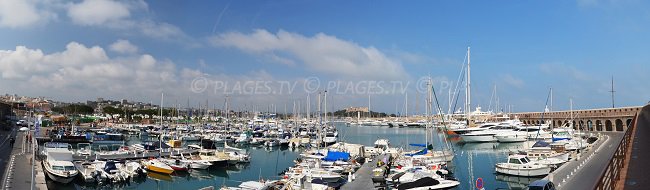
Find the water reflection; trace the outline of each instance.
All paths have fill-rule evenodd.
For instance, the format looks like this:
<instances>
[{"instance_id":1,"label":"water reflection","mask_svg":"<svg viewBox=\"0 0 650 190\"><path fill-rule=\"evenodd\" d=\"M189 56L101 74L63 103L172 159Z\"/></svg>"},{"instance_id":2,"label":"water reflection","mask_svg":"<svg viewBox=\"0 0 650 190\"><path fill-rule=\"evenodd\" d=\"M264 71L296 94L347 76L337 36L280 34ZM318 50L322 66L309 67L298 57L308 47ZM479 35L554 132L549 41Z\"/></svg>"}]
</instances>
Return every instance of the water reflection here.
<instances>
[{"instance_id":1,"label":"water reflection","mask_svg":"<svg viewBox=\"0 0 650 190\"><path fill-rule=\"evenodd\" d=\"M528 177L514 176L508 175L496 174L495 179L498 181L504 182L508 185L508 189L515 190L521 190L525 189L528 185L529 184L537 180L543 179L540 177Z\"/></svg>"}]
</instances>

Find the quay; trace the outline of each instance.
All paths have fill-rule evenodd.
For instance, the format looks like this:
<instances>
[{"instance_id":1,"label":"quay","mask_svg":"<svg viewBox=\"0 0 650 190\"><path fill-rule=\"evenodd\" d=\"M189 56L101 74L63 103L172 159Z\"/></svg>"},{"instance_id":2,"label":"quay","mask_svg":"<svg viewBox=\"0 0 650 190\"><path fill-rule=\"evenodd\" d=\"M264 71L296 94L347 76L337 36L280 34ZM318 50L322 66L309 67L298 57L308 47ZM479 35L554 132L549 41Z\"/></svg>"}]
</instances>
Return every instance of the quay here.
<instances>
[{"instance_id":1,"label":"quay","mask_svg":"<svg viewBox=\"0 0 650 190\"><path fill-rule=\"evenodd\" d=\"M629 137L624 141L620 141L626 143L627 147L620 147L621 151L618 158L613 157L609 167L614 171L621 171L617 172L604 173L601 183L603 187L612 187L623 189L648 189L650 186L650 182L647 171L650 171L650 165L647 160L650 160L650 133L650 105L646 105L638 115L634 124L633 130L631 131ZM609 184L607 178L612 179Z\"/></svg>"},{"instance_id":2,"label":"quay","mask_svg":"<svg viewBox=\"0 0 650 190\"><path fill-rule=\"evenodd\" d=\"M373 183L372 178L372 170L375 168L378 161L386 158L389 156L386 154L381 154L383 155L376 156L373 158L371 162L366 162L353 174L355 179L352 181L345 184L341 187L341 190L348 190L369 189L370 186L371 187L376 188L375 183Z\"/></svg>"},{"instance_id":3,"label":"quay","mask_svg":"<svg viewBox=\"0 0 650 190\"><path fill-rule=\"evenodd\" d=\"M590 150L583 152L579 158L568 163L559 168L546 178L555 183L558 189L575 189L579 190L586 189L606 190L621 189L629 190L638 189L647 189L650 185L646 172L650 170L650 166L647 162L650 157L650 138L646 138L650 133L650 105L647 105L637 110L632 119L626 122L628 125L624 128L624 132L605 132L599 133L603 139L599 140Z\"/></svg>"},{"instance_id":4,"label":"quay","mask_svg":"<svg viewBox=\"0 0 650 190\"><path fill-rule=\"evenodd\" d=\"M618 132L604 132L598 133L599 139L591 146L587 148L570 161L564 164L546 177L545 179L552 181L558 189L587 190L593 189L593 182L598 181L601 171L605 169L609 160L614 154L617 147L615 143L620 141L624 133Z\"/></svg>"},{"instance_id":5,"label":"quay","mask_svg":"<svg viewBox=\"0 0 650 190\"><path fill-rule=\"evenodd\" d=\"M43 190L47 190L45 175L40 161L38 157L34 161L33 152L31 146L31 141L28 140L24 132L15 132L15 129L10 136L5 137L15 136L15 143L13 147L8 147L11 149L10 158L8 161L4 161L6 166L3 174L2 183L2 189L5 190L14 189L21 190L32 189L32 182L34 185L34 189ZM1 146L10 146L4 138ZM32 178L32 171L34 172L34 178ZM33 165L32 162L36 162ZM34 167L34 170L31 169Z\"/></svg>"}]
</instances>

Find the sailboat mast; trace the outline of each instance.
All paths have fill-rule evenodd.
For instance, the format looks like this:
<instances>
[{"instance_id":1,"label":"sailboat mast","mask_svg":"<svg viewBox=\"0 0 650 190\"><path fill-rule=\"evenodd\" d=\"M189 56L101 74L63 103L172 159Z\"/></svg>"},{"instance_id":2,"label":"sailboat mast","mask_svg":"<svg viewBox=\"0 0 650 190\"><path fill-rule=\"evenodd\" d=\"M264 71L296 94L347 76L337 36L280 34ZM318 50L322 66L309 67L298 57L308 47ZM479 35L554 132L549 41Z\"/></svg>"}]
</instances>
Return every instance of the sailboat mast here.
<instances>
[{"instance_id":1,"label":"sailboat mast","mask_svg":"<svg viewBox=\"0 0 650 190\"><path fill-rule=\"evenodd\" d=\"M612 108L615 108L614 99L614 92L615 94L614 88L614 84L613 77L612 75L611 82L611 90L610 90L612 102Z\"/></svg>"},{"instance_id":2,"label":"sailboat mast","mask_svg":"<svg viewBox=\"0 0 650 190\"><path fill-rule=\"evenodd\" d=\"M549 112L552 112L553 110L553 88L550 88L550 107ZM551 125L552 127L551 126L552 130L555 126L554 127L555 122L553 122L552 114L549 114L552 116L549 116L549 120L551 121ZM561 127L563 126L558 126Z\"/></svg>"},{"instance_id":3,"label":"sailboat mast","mask_svg":"<svg viewBox=\"0 0 650 190\"><path fill-rule=\"evenodd\" d=\"M408 93L406 93L405 96L405 114L407 121L408 119Z\"/></svg>"},{"instance_id":4,"label":"sailboat mast","mask_svg":"<svg viewBox=\"0 0 650 190\"><path fill-rule=\"evenodd\" d=\"M471 85L470 78L471 74L470 73L470 47L468 47L467 50L467 64L466 83L466 106L465 110L466 114L467 124L470 125L470 121L471 113L470 115L471 103Z\"/></svg>"},{"instance_id":5,"label":"sailboat mast","mask_svg":"<svg viewBox=\"0 0 650 190\"><path fill-rule=\"evenodd\" d=\"M373 117L372 116L370 106L370 94L368 94L368 106L369 118Z\"/></svg>"},{"instance_id":6,"label":"sailboat mast","mask_svg":"<svg viewBox=\"0 0 650 190\"><path fill-rule=\"evenodd\" d=\"M327 91L324 91L324 114L325 112L324 119L324 123L326 124L328 120L327 119L327 112L328 114L327 109Z\"/></svg>"},{"instance_id":7,"label":"sailboat mast","mask_svg":"<svg viewBox=\"0 0 650 190\"><path fill-rule=\"evenodd\" d=\"M160 112L160 124L162 130L163 124L163 109L164 97L164 93L165 92L161 93L161 97ZM159 156L163 155L162 154L162 140L164 132L160 134L159 139L159 149L160 151Z\"/></svg>"},{"instance_id":8,"label":"sailboat mast","mask_svg":"<svg viewBox=\"0 0 650 190\"><path fill-rule=\"evenodd\" d=\"M570 98L570 111L571 109L570 114L572 125L573 125L574 116L573 115L573 110L572 106L573 108L572 98Z\"/></svg>"},{"instance_id":9,"label":"sailboat mast","mask_svg":"<svg viewBox=\"0 0 650 190\"><path fill-rule=\"evenodd\" d=\"M429 121L429 117L428 104L427 106L428 101L425 97L425 116L426 120L425 127L425 147L428 146L428 133ZM428 93L429 84L427 81L427 95Z\"/></svg>"}]
</instances>

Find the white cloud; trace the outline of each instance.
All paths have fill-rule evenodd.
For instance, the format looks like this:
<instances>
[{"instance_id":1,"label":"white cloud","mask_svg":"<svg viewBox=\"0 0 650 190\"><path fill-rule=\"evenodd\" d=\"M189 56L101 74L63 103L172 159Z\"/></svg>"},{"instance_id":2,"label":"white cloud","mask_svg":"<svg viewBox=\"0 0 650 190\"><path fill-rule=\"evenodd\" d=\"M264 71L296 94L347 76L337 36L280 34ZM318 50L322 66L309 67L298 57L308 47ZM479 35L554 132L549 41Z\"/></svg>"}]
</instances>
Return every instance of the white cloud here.
<instances>
[{"instance_id":1,"label":"white cloud","mask_svg":"<svg viewBox=\"0 0 650 190\"><path fill-rule=\"evenodd\" d=\"M175 65L169 61L155 59L152 55L145 54L122 57L108 57L102 47L96 46L90 47L74 42L70 42L64 51L46 54L41 49L30 49L20 45L14 50L0 50L0 78L4 79L0 82L4 87L19 89L26 86L39 94L58 95L65 97L93 97L99 95L118 95L133 94L138 95L155 93L165 89L170 90L172 86L178 85L181 78L177 77Z\"/></svg>"},{"instance_id":2,"label":"white cloud","mask_svg":"<svg viewBox=\"0 0 650 190\"><path fill-rule=\"evenodd\" d=\"M86 0L78 4L73 4L68 10L68 15L74 23L82 25L102 25L107 23L121 20L129 17L130 13L129 9L126 4L123 4L119 2L108 0Z\"/></svg>"},{"instance_id":3,"label":"white cloud","mask_svg":"<svg viewBox=\"0 0 650 190\"><path fill-rule=\"evenodd\" d=\"M335 37L321 33L309 37L298 34L280 30L276 35L265 30L257 29L253 33L247 34L238 32L222 33L210 38L210 42L214 45L220 47L233 47L243 51L264 56L269 56L274 60L284 64L300 63L305 65L307 69L322 73L354 78L373 79L406 79L408 76L402 66L399 62L386 56L384 53L373 47L364 47L352 42L339 39ZM282 57L279 55L287 55Z\"/></svg>"},{"instance_id":4,"label":"white cloud","mask_svg":"<svg viewBox=\"0 0 650 190\"><path fill-rule=\"evenodd\" d=\"M45 4L46 2L35 1L31 0L0 0L0 26L12 28L19 28L31 26L40 22L44 22L56 18L56 14L45 8L39 9L39 4ZM43 5L41 6L48 7Z\"/></svg>"},{"instance_id":5,"label":"white cloud","mask_svg":"<svg viewBox=\"0 0 650 190\"><path fill-rule=\"evenodd\" d=\"M193 47L198 45L193 39L176 26L165 22L156 21L149 16L149 9L147 3L143 1L125 1L103 0L85 0L78 3L73 3L68 6L67 14L74 24L85 26L100 27L121 31L126 33L134 31L148 37L183 43Z\"/></svg>"},{"instance_id":6,"label":"white cloud","mask_svg":"<svg viewBox=\"0 0 650 190\"><path fill-rule=\"evenodd\" d=\"M115 52L121 53L125 53L130 54L139 52L138 51L138 47L132 44L127 40L124 40L120 39L110 45L110 49Z\"/></svg>"},{"instance_id":7,"label":"white cloud","mask_svg":"<svg viewBox=\"0 0 650 190\"><path fill-rule=\"evenodd\" d=\"M104 48L97 46L89 46L75 42L69 42L63 51L47 53L40 49L33 49L23 46L18 46L14 49L8 50L0 50L0 86L4 89L11 89L11 93L28 94L47 97L65 101L83 101L100 97L119 99L123 98L142 101L158 100L161 92L165 92L165 98L181 100L190 99L204 101L208 97L213 100L225 96L223 92L246 93L246 88L239 91L231 89L237 83L244 84L251 81L278 81L273 76L265 71L252 71L242 74L207 73L186 68L178 68L176 64L164 58L157 58L148 54L120 54L116 56L108 56ZM232 103L265 105L269 102L278 101L286 102L293 97L284 94L274 95L238 94ZM192 91L192 81L198 77L204 77L212 81L204 92L198 93ZM214 86L214 81L220 81L229 85L227 89L220 89ZM280 89L279 83L274 82L274 89Z\"/></svg>"}]
</instances>

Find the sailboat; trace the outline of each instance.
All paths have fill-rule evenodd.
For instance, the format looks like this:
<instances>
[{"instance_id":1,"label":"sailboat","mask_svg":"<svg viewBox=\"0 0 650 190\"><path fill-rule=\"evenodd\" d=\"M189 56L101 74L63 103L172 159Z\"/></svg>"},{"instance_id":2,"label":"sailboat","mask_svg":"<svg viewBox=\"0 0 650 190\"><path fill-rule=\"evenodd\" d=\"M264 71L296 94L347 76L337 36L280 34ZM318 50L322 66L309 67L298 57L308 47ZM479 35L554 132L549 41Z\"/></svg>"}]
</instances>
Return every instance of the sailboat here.
<instances>
[{"instance_id":1,"label":"sailboat","mask_svg":"<svg viewBox=\"0 0 650 190\"><path fill-rule=\"evenodd\" d=\"M172 168L168 165L157 159L148 159L150 160L146 160L142 163L146 168L147 170L164 174L170 174L174 172L174 169ZM160 116L161 127L163 124L163 106L164 94L161 94ZM161 147L159 150L161 155L162 153L162 134L159 139L160 147Z\"/></svg>"},{"instance_id":2,"label":"sailboat","mask_svg":"<svg viewBox=\"0 0 650 190\"><path fill-rule=\"evenodd\" d=\"M409 152L403 155L415 161L427 164L445 162L449 162L453 160L454 154L450 151L432 151L433 148L431 144L429 144L429 130L431 126L432 119L430 115L433 111L432 106L432 84L429 80L428 87L428 95L426 108L427 122L425 126L426 135L425 136L425 144L409 144L412 146L418 147L422 147L423 149L416 151Z\"/></svg>"}]
</instances>

